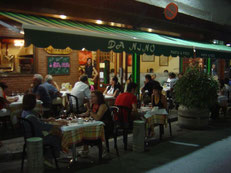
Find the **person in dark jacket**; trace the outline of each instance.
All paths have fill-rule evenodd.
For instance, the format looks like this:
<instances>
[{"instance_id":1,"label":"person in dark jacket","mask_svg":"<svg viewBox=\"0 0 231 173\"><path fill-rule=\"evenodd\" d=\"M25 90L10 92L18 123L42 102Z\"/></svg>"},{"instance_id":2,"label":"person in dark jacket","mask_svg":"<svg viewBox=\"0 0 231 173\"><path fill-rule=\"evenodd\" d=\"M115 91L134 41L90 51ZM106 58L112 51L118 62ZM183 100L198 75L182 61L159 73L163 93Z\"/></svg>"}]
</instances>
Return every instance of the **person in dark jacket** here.
<instances>
[{"instance_id":1,"label":"person in dark jacket","mask_svg":"<svg viewBox=\"0 0 231 173\"><path fill-rule=\"evenodd\" d=\"M26 119L28 120L32 123L34 131L34 137L39 137L43 138L43 142L44 144L48 144L54 147L56 157L58 157L61 149L61 131L59 126L52 125L40 120L36 113L34 112L33 111L36 105L36 96L33 94L28 94L23 97L23 111L21 117ZM31 137L32 135L32 130L30 126L25 122L24 125L27 137Z\"/></svg>"}]
</instances>

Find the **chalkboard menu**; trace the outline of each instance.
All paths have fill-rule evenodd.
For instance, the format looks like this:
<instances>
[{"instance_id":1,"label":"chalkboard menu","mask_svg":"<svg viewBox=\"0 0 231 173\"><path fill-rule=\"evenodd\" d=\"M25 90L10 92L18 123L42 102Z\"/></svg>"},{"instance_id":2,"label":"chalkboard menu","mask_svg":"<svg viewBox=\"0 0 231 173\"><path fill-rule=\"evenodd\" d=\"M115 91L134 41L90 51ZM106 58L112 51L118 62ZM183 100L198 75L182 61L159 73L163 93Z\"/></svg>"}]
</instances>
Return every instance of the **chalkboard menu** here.
<instances>
[{"instance_id":1,"label":"chalkboard menu","mask_svg":"<svg viewBox=\"0 0 231 173\"><path fill-rule=\"evenodd\" d=\"M68 75L70 72L70 58L66 56L49 56L48 59L48 74L55 75Z\"/></svg>"}]
</instances>

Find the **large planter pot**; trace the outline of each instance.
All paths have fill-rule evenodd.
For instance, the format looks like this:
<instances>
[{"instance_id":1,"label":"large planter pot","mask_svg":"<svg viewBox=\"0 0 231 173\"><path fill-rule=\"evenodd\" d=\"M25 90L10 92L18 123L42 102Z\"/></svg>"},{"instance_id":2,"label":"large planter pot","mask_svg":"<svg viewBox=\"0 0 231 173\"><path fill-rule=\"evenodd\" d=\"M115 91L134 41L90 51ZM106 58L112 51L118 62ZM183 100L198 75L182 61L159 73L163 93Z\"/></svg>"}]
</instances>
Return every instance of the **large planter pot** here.
<instances>
[{"instance_id":1,"label":"large planter pot","mask_svg":"<svg viewBox=\"0 0 231 173\"><path fill-rule=\"evenodd\" d=\"M184 106L180 105L178 109L178 124L180 127L192 129L204 129L208 126L209 116L209 110L205 109L190 108L190 109Z\"/></svg>"}]
</instances>

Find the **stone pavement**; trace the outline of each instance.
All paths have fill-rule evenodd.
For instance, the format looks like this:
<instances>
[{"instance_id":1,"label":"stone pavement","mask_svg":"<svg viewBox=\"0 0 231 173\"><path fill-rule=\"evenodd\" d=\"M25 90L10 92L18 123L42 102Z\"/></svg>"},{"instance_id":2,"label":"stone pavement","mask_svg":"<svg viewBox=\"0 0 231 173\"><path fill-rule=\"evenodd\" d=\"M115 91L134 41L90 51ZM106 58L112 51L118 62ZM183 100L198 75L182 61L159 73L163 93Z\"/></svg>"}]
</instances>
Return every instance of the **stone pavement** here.
<instances>
[{"instance_id":1,"label":"stone pavement","mask_svg":"<svg viewBox=\"0 0 231 173\"><path fill-rule=\"evenodd\" d=\"M85 159L80 158L77 163L71 168L67 168L67 164L60 163L60 172L102 172L122 172L157 172L166 173L170 172L177 173L189 173L193 172L198 173L216 172L217 173L221 172L230 173L231 171L231 167L229 163L231 155L231 149L230 145L231 139L231 118L223 119L223 118L219 120L210 122L210 125L208 129L201 131L194 131L178 128L176 121L173 125L173 135L175 136L170 139L168 129L165 129L165 134L163 139L161 142L157 140L147 147L145 152L137 153L131 151L132 145L132 135L129 136L129 151L123 151L122 139L120 137L119 143L120 157L117 157L113 148L113 141L110 141L111 152L109 157L105 158L102 163L98 163L97 152L98 152L96 147L91 148L89 158ZM3 159L0 164L0 172L5 173L18 172L20 165L20 159L16 157L14 158L11 157L3 163ZM46 168L45 172L58 172L54 169ZM13 143L9 139L8 144ZM24 142L19 138L16 139L22 142ZM158 135L158 128L156 128L156 132Z\"/></svg>"}]
</instances>

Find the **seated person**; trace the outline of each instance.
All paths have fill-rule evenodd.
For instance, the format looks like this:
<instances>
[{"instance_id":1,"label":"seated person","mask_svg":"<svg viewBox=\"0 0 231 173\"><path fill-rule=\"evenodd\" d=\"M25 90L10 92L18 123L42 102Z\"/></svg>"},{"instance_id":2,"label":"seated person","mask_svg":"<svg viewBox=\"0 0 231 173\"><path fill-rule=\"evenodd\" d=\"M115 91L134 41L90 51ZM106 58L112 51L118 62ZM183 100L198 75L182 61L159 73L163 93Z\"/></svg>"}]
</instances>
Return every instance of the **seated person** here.
<instances>
[{"instance_id":1,"label":"seated person","mask_svg":"<svg viewBox=\"0 0 231 173\"><path fill-rule=\"evenodd\" d=\"M119 94L120 90L120 84L118 82L118 78L115 76L112 78L111 79L109 87L108 85L103 94L106 95L115 97Z\"/></svg>"},{"instance_id":2,"label":"seated person","mask_svg":"<svg viewBox=\"0 0 231 173\"><path fill-rule=\"evenodd\" d=\"M6 96L5 92L8 87L5 83L1 82L0 83L0 110L4 111L2 112L7 112L7 110L3 108L7 108L9 106L7 105L18 100L18 97L11 98Z\"/></svg>"},{"instance_id":3,"label":"seated person","mask_svg":"<svg viewBox=\"0 0 231 173\"><path fill-rule=\"evenodd\" d=\"M147 89L148 92L148 95L151 96L153 91L153 87L155 86L159 86L160 84L158 81L152 80L151 75L147 74L146 76L145 74L145 79L144 84L145 82L144 88L143 86L142 90L143 95Z\"/></svg>"},{"instance_id":4,"label":"seated person","mask_svg":"<svg viewBox=\"0 0 231 173\"><path fill-rule=\"evenodd\" d=\"M32 93L36 95L37 99L41 100L43 103L43 107L48 109L49 110L51 106L51 101L52 101L47 88L46 85L42 84L43 79L42 75L38 74L35 74L33 78L33 86Z\"/></svg>"},{"instance_id":5,"label":"seated person","mask_svg":"<svg viewBox=\"0 0 231 173\"><path fill-rule=\"evenodd\" d=\"M42 85L45 87L46 87L49 93L52 100L56 98L58 96L60 96L59 89L59 88L56 82L54 80L53 82L53 77L50 75L46 75L44 84Z\"/></svg>"},{"instance_id":6,"label":"seated person","mask_svg":"<svg viewBox=\"0 0 231 173\"><path fill-rule=\"evenodd\" d=\"M127 89L128 84L132 82L132 76L131 74L126 82L124 89L124 93L125 91L126 93Z\"/></svg>"},{"instance_id":7,"label":"seated person","mask_svg":"<svg viewBox=\"0 0 231 173\"><path fill-rule=\"evenodd\" d=\"M59 157L59 153L61 149L61 132L59 126L55 126L50 124L48 124L40 120L33 111L36 105L36 96L33 94L28 94L23 97L23 107L22 118L28 119L33 125L35 136L35 137L39 137L43 138L43 143L49 145L53 146L55 150L55 153L56 157ZM32 134L31 129L25 121L25 124L24 124L27 137L30 137Z\"/></svg>"},{"instance_id":8,"label":"seated person","mask_svg":"<svg viewBox=\"0 0 231 173\"><path fill-rule=\"evenodd\" d=\"M171 89L173 89L174 85L175 85L177 80L176 75L175 73L171 72L170 74L169 72L169 77L167 82L169 82L170 88Z\"/></svg>"},{"instance_id":9,"label":"seated person","mask_svg":"<svg viewBox=\"0 0 231 173\"><path fill-rule=\"evenodd\" d=\"M72 88L71 95L72 95L76 96L78 100L78 109L80 113L86 112L90 107L89 101L91 97L91 94L88 83L88 79L87 75L83 75L80 77L80 81L75 83L73 90ZM83 105L86 103L87 103L87 108ZM75 103L75 100L73 100L73 103Z\"/></svg>"},{"instance_id":10,"label":"seated person","mask_svg":"<svg viewBox=\"0 0 231 173\"><path fill-rule=\"evenodd\" d=\"M164 89L160 86L155 86L153 89L153 93L151 99L152 107L156 107L157 105L157 107L167 109L167 101L166 97L162 94L162 89Z\"/></svg>"},{"instance_id":11,"label":"seated person","mask_svg":"<svg viewBox=\"0 0 231 173\"><path fill-rule=\"evenodd\" d=\"M91 96L91 107L90 111L88 115L90 115L93 119L97 121L101 121L104 122L105 126L104 125L105 132L105 136L110 136L108 135L112 134L113 128L113 123L111 115L111 113L108 106L106 105L103 94L99 91L92 91ZM86 145L85 144L84 149L82 152L82 156L86 156L88 153L88 146ZM83 116L87 115L87 113L84 113Z\"/></svg>"},{"instance_id":12,"label":"seated person","mask_svg":"<svg viewBox=\"0 0 231 173\"><path fill-rule=\"evenodd\" d=\"M137 99L135 94L136 92L137 84L136 84L132 82L130 82L127 87L127 91L123 93L122 93L116 98L115 103L116 106L121 106L126 107L132 110L131 117L133 120L138 118L137 105Z\"/></svg>"}]
</instances>

